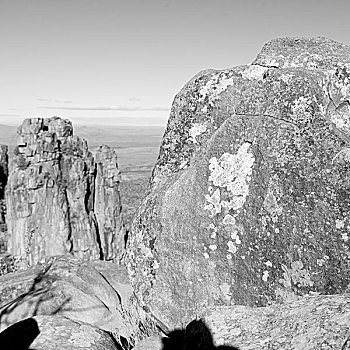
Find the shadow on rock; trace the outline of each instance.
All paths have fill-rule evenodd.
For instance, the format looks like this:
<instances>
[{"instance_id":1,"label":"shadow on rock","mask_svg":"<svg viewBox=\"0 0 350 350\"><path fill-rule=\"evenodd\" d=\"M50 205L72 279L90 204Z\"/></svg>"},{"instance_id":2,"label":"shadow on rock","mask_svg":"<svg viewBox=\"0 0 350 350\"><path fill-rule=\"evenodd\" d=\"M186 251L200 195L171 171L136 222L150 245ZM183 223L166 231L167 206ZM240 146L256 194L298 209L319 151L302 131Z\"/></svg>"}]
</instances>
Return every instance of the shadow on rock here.
<instances>
[{"instance_id":1,"label":"shadow on rock","mask_svg":"<svg viewBox=\"0 0 350 350\"><path fill-rule=\"evenodd\" d=\"M226 345L220 346L214 346L213 338L211 333L209 329L203 320L192 320L187 326L185 330L177 329L168 333L166 337L163 337L162 341L163 345L162 350L239 350L238 348Z\"/></svg>"},{"instance_id":2,"label":"shadow on rock","mask_svg":"<svg viewBox=\"0 0 350 350\"><path fill-rule=\"evenodd\" d=\"M3 350L27 350L31 344L40 333L38 325L36 321L32 318L28 318L12 325L0 333L0 348Z\"/></svg>"}]
</instances>

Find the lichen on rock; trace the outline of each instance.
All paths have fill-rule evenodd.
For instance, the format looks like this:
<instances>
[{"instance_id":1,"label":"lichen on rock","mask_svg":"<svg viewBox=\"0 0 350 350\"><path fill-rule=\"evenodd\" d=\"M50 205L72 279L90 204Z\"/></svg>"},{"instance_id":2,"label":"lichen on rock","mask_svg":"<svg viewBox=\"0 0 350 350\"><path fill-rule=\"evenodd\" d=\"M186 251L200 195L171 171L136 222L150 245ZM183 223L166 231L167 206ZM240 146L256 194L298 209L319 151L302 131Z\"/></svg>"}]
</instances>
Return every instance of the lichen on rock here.
<instances>
[{"instance_id":1,"label":"lichen on rock","mask_svg":"<svg viewBox=\"0 0 350 350\"><path fill-rule=\"evenodd\" d=\"M325 38L281 38L268 42L252 64L221 71L203 71L190 80L175 98L147 195L136 216L133 226L128 255L128 265L135 292L141 303L149 305L155 315L174 327L191 319L209 306L238 304L253 306L261 306L297 299L302 295L343 293L350 282L350 242L348 235L350 224L350 183L349 160L350 136L349 131L350 47ZM221 289L225 282L229 285L229 292L223 299Z\"/></svg>"}]
</instances>

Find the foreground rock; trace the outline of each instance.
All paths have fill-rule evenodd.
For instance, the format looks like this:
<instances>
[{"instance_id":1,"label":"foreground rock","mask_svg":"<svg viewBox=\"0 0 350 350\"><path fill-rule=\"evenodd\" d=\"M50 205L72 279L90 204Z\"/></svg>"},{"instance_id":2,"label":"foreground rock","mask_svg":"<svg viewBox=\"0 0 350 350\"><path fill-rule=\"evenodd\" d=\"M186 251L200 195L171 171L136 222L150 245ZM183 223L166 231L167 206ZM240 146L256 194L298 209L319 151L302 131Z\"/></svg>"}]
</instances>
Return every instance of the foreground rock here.
<instances>
[{"instance_id":1,"label":"foreground rock","mask_svg":"<svg viewBox=\"0 0 350 350\"><path fill-rule=\"evenodd\" d=\"M12 255L21 257L24 265L33 265L45 257L70 253L85 259L120 260L124 252L124 231L121 216L121 207L119 191L120 177L115 153L107 147L96 149L95 156L89 151L86 141L74 135L71 122L57 117L26 119L18 130L19 137L6 188L7 218L9 238L9 251Z\"/></svg>"},{"instance_id":2,"label":"foreground rock","mask_svg":"<svg viewBox=\"0 0 350 350\"><path fill-rule=\"evenodd\" d=\"M207 70L196 75L176 96L153 175L150 191L144 200L134 221L129 245L128 266L134 290L141 303L147 305L154 314L171 327L179 326L194 318L209 306L227 306L238 304L249 306L263 306L277 302L286 302L310 293L333 294L345 292L350 280L350 251L349 247L350 209L350 122L350 47L324 38L307 39L297 38L276 39L266 44L253 64L222 71Z\"/></svg>"},{"instance_id":3,"label":"foreground rock","mask_svg":"<svg viewBox=\"0 0 350 350\"><path fill-rule=\"evenodd\" d=\"M208 312L204 320L210 331L215 345L219 350L221 345L227 350L237 348L241 350L267 350L271 349L288 350L303 350L338 349L345 350L350 348L349 326L350 312L350 294L345 295L304 297L286 304L267 307L253 308L245 306L236 306L216 307ZM134 349L139 350L145 349L152 350L162 350L163 342L160 337L153 336L137 343ZM175 337L166 340L174 345L179 340Z\"/></svg>"},{"instance_id":4,"label":"foreground rock","mask_svg":"<svg viewBox=\"0 0 350 350\"><path fill-rule=\"evenodd\" d=\"M94 268L94 262L83 262L76 258L68 256L64 257L55 257L36 267L22 272L11 273L0 277L0 330L14 323L37 315L59 315L67 317L75 321L87 323L106 331L112 332L129 340L134 336L136 326L131 324L125 310L132 291L128 282L125 278L125 268L108 262L99 261L98 266Z\"/></svg>"},{"instance_id":5,"label":"foreground rock","mask_svg":"<svg viewBox=\"0 0 350 350\"><path fill-rule=\"evenodd\" d=\"M25 350L29 349L42 350L65 350L63 349L72 350L84 349L97 350L114 350L118 349L117 345L110 335L99 329L88 324L73 321L67 318L55 315L57 316L38 316L21 321L16 323L0 333L0 342L2 349L6 349Z\"/></svg>"},{"instance_id":6,"label":"foreground rock","mask_svg":"<svg viewBox=\"0 0 350 350\"><path fill-rule=\"evenodd\" d=\"M51 316L37 316L33 318L37 321L39 327L40 333L31 345L30 349L41 350L79 350L83 349L96 350L117 350L118 348L110 335L99 329L88 324L73 321L65 317L59 316L49 317Z\"/></svg>"},{"instance_id":7,"label":"foreground rock","mask_svg":"<svg viewBox=\"0 0 350 350\"><path fill-rule=\"evenodd\" d=\"M213 334L217 344L229 344L238 346L242 350L265 350L275 348L281 350L293 349L301 350L336 349L350 349L349 325L350 313L350 294L329 296L307 296L295 301L290 302L284 305L277 305L268 307L254 308L241 306L225 307L218 307L207 315L206 321Z\"/></svg>"}]
</instances>

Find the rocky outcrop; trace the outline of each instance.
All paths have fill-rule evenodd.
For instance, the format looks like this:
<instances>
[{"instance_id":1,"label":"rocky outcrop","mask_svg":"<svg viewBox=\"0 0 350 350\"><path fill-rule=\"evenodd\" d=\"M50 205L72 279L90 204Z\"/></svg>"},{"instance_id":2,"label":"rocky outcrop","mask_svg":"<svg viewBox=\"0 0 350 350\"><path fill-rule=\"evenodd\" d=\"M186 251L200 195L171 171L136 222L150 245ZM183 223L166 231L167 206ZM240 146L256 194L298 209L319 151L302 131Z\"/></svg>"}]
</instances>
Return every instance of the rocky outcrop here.
<instances>
[{"instance_id":1,"label":"rocky outcrop","mask_svg":"<svg viewBox=\"0 0 350 350\"><path fill-rule=\"evenodd\" d=\"M207 70L200 73L187 83L175 98L157 162L153 171L150 189L140 208L134 221L128 249L128 266L135 294L143 305L147 305L154 314L171 327L178 326L194 318L210 306L229 306L239 304L252 307L292 301L299 296L315 293L334 294L345 292L350 280L350 173L349 169L350 151L350 47L325 38L286 38L269 41L251 65L237 67L222 71Z\"/></svg>"},{"instance_id":2,"label":"rocky outcrop","mask_svg":"<svg viewBox=\"0 0 350 350\"><path fill-rule=\"evenodd\" d=\"M12 255L22 257L25 265L33 265L43 257L69 253L85 259L118 259L122 254L124 233L120 213L121 208L118 187L118 168L115 157L109 157L112 152L105 149L96 153L97 163L89 150L85 140L73 135L73 128L71 122L57 117L26 119L18 129L18 145L16 149L6 188L7 220L9 236L9 251ZM112 198L105 194L105 187L111 185L116 192Z\"/></svg>"}]
</instances>

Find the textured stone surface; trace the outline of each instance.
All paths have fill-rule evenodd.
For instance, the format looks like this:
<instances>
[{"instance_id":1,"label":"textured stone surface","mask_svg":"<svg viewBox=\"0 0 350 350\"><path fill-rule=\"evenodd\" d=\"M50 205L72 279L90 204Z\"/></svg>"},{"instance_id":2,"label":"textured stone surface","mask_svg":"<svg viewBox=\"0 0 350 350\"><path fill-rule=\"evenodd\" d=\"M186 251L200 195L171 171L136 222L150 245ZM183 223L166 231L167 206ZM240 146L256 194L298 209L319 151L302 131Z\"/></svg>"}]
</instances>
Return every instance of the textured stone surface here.
<instances>
[{"instance_id":1,"label":"textured stone surface","mask_svg":"<svg viewBox=\"0 0 350 350\"><path fill-rule=\"evenodd\" d=\"M205 319L207 324L212 331L214 340L217 345L226 344L239 347L240 350L253 350L258 349L265 350L272 349L287 350L291 349L300 350L341 349L350 349L349 327L350 307L350 294L329 296L308 296L289 302L284 305L277 305L268 307L252 308L243 306L219 307L209 313Z\"/></svg>"},{"instance_id":2,"label":"textured stone surface","mask_svg":"<svg viewBox=\"0 0 350 350\"><path fill-rule=\"evenodd\" d=\"M110 262L98 261L95 269L95 262L83 261L71 256L49 258L46 262L22 272L10 273L0 277L0 330L23 319L37 315L61 315L76 321L87 323L103 330L115 333L117 337L123 337L128 340L133 339L138 330L138 322L131 320L132 316L127 312L129 299L132 292L128 281L125 277L126 273L125 267Z\"/></svg>"},{"instance_id":3,"label":"textured stone surface","mask_svg":"<svg viewBox=\"0 0 350 350\"><path fill-rule=\"evenodd\" d=\"M187 83L175 98L157 163L154 168L150 191L145 198L134 221L128 249L128 267L135 293L142 304L147 305L156 316L172 327L188 322L208 307L230 305L264 306L277 302L285 302L310 293L334 294L344 292L350 281L350 252L349 247L350 205L350 131L350 48L325 38L308 39L286 38L269 42L253 64L222 71L207 70L200 73Z\"/></svg>"},{"instance_id":4,"label":"textured stone surface","mask_svg":"<svg viewBox=\"0 0 350 350\"><path fill-rule=\"evenodd\" d=\"M40 333L31 345L30 349L41 350L79 350L83 349L96 350L116 350L118 349L115 343L109 334L99 329L88 324L74 321L65 317L55 315L57 316L38 316L34 317L38 324Z\"/></svg>"},{"instance_id":5,"label":"textured stone surface","mask_svg":"<svg viewBox=\"0 0 350 350\"><path fill-rule=\"evenodd\" d=\"M26 119L18 129L18 142L11 168L6 189L7 219L9 238L9 252L15 256L21 256L27 265L33 265L43 257L69 253L85 259L114 259L121 255L124 247L118 243L124 239L124 233L120 213L121 208L118 187L118 168L115 153L113 158L109 157L109 151L104 149L96 153L97 163L89 150L85 140L73 135L72 122L56 117ZM108 196L105 183L112 184L115 192L114 197ZM95 214L99 215L97 220Z\"/></svg>"},{"instance_id":6,"label":"textured stone surface","mask_svg":"<svg viewBox=\"0 0 350 350\"><path fill-rule=\"evenodd\" d=\"M302 297L296 301L292 301L282 305L255 308L244 306L228 306L216 307L208 312L203 318L212 336L214 344L218 350L223 345L225 350L233 349L248 350L269 350L273 349L284 350L300 350L339 349L345 350L350 348L349 326L350 308L350 294L345 295ZM153 336L136 343L135 350L162 350L162 340L160 336Z\"/></svg>"}]
</instances>

